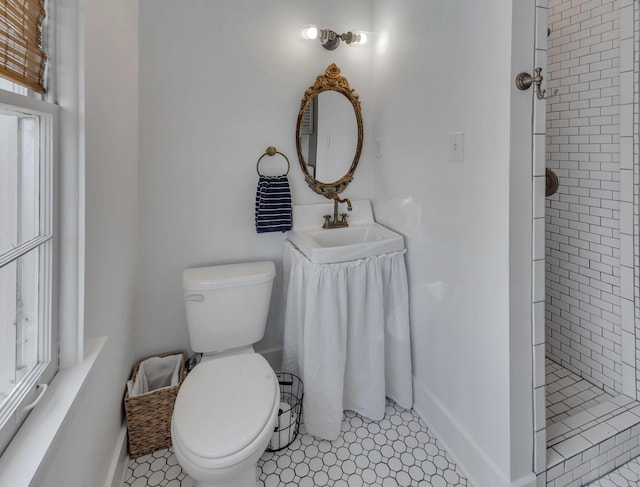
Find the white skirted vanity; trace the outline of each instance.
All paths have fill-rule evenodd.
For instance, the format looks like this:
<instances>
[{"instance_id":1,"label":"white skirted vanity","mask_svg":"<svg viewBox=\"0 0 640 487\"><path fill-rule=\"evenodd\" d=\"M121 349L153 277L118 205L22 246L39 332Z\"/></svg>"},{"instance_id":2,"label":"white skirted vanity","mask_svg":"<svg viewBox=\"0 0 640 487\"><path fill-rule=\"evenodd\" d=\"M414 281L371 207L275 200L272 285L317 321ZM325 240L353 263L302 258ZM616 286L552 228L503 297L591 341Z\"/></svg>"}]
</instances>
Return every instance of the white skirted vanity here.
<instances>
[{"instance_id":1,"label":"white skirted vanity","mask_svg":"<svg viewBox=\"0 0 640 487\"><path fill-rule=\"evenodd\" d=\"M306 225L317 213L332 208L330 204L294 206L294 229L289 232L284 261L286 307L284 336L283 369L299 375L305 384L303 408L305 431L317 437L332 440L339 436L344 410L351 410L373 420L382 420L385 410L385 397L389 397L405 408L412 407L412 390L407 278L404 257L404 244L401 236L381 226L389 240L380 237L370 241L342 243L342 238L337 236L338 243L335 247L324 241L325 248L330 250L337 261L330 263L315 263L299 248L313 248L313 244L300 243L305 236L319 231L327 233L327 238L341 230L323 230L319 225ZM369 201L354 201L350 228L361 229L374 225ZM340 261L341 250L345 255L370 254L354 260ZM386 244L390 250L380 255L374 249L387 249Z\"/></svg>"},{"instance_id":2,"label":"white skirted vanity","mask_svg":"<svg viewBox=\"0 0 640 487\"><path fill-rule=\"evenodd\" d=\"M339 196L352 180L361 154L363 139L363 127L359 97L333 63L305 93L301 103L296 132L298 158L307 183L312 190L330 199L332 203L293 206L293 229L288 232L284 258L285 311L283 369L300 376L304 384L303 417L306 432L323 439L333 440L339 437L344 410L351 410L373 420L382 420L387 396L403 407L410 408L413 400L407 275L404 258L404 237L374 221L370 200L352 201ZM341 203L346 204L347 213L339 213Z\"/></svg>"}]
</instances>

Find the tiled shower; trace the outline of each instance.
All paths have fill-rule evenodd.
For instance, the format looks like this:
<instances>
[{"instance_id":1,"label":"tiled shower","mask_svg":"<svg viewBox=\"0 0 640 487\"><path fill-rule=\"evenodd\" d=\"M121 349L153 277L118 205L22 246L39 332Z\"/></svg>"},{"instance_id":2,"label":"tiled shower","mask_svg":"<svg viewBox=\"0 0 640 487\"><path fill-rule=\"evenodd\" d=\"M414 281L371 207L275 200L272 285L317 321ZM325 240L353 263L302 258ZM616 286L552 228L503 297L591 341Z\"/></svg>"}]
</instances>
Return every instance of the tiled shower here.
<instances>
[{"instance_id":1,"label":"tiled shower","mask_svg":"<svg viewBox=\"0 0 640 487\"><path fill-rule=\"evenodd\" d=\"M545 305L547 486L584 485L640 454L640 404L637 400L637 355L638 279L634 270L638 265L638 34L639 1L635 0L550 0L546 3L548 36L545 48L547 92L558 89L557 95L546 101L545 166L556 173L560 183L557 193L547 197L545 208Z\"/></svg>"}]
</instances>

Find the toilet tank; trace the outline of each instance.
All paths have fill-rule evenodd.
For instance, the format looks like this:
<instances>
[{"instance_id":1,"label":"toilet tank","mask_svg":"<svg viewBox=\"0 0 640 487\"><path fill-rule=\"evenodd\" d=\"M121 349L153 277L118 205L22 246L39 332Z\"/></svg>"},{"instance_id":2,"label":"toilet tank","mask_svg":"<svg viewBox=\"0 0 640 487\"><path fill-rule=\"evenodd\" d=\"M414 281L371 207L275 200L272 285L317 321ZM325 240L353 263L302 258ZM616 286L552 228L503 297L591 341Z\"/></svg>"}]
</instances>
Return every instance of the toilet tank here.
<instances>
[{"instance_id":1,"label":"toilet tank","mask_svg":"<svg viewBox=\"0 0 640 487\"><path fill-rule=\"evenodd\" d=\"M183 272L182 281L190 342L192 350L199 353L216 352L253 344L261 340L264 335L275 271L273 262L265 261L211 266L187 269Z\"/></svg>"}]
</instances>

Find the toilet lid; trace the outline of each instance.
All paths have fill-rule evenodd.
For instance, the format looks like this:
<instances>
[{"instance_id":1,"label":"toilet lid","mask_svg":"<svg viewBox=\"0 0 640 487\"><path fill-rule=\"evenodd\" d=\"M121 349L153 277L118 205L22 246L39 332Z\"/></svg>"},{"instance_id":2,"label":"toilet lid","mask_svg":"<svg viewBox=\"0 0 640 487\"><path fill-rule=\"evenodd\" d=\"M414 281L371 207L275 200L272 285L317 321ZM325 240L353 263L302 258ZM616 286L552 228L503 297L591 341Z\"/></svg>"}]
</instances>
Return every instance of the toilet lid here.
<instances>
[{"instance_id":1,"label":"toilet lid","mask_svg":"<svg viewBox=\"0 0 640 487\"><path fill-rule=\"evenodd\" d=\"M266 426L273 410L278 391L276 375L268 363L261 355L253 353L219 358L204 362L196 366L183 382L177 397L173 414L174 427L183 445L195 455L207 459L222 458L238 452L248 446Z\"/></svg>"}]
</instances>

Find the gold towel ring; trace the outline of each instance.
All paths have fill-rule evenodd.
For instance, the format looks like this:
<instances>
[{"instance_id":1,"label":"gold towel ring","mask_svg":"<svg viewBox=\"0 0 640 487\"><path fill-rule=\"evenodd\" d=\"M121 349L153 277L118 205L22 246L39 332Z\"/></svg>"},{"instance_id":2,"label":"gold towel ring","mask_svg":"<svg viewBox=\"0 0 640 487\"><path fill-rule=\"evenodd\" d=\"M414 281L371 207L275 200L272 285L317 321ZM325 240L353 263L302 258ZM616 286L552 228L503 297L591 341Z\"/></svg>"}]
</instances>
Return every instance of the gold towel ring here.
<instances>
[{"instance_id":1,"label":"gold towel ring","mask_svg":"<svg viewBox=\"0 0 640 487\"><path fill-rule=\"evenodd\" d=\"M275 147L271 146L267 148L265 153L258 159L256 168L259 175L262 176L262 175L259 170L259 166L262 159L266 156L274 156L275 154L279 154L283 157L284 157L287 162L287 172L284 174L287 175L290 169L290 164L289 160L286 155L281 152L277 151Z\"/></svg>"}]
</instances>

